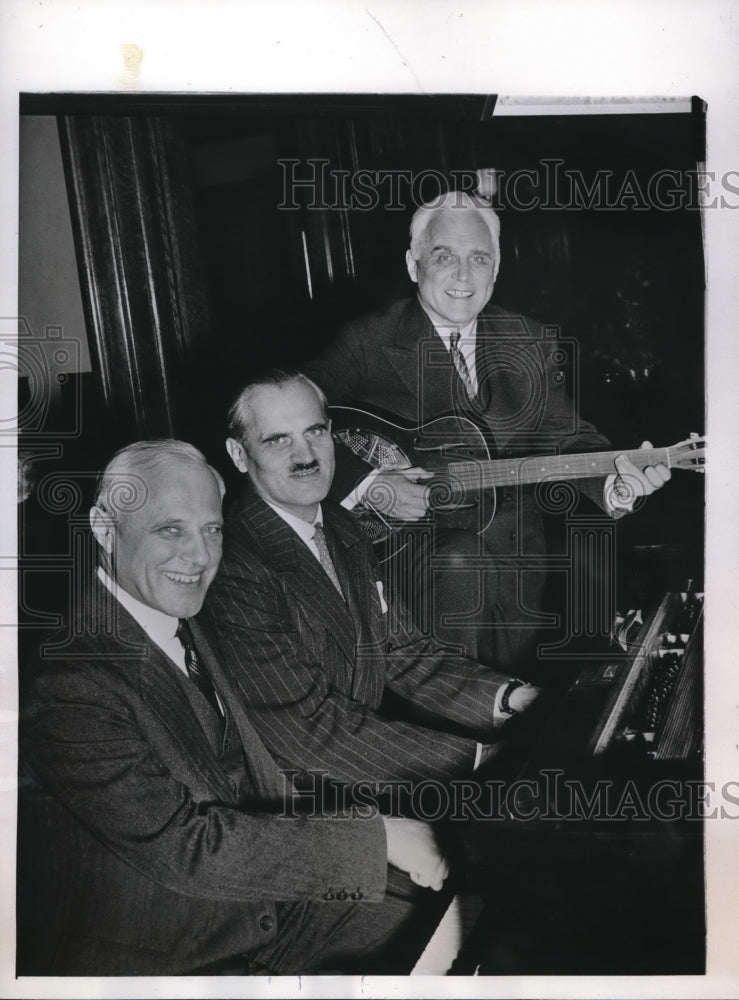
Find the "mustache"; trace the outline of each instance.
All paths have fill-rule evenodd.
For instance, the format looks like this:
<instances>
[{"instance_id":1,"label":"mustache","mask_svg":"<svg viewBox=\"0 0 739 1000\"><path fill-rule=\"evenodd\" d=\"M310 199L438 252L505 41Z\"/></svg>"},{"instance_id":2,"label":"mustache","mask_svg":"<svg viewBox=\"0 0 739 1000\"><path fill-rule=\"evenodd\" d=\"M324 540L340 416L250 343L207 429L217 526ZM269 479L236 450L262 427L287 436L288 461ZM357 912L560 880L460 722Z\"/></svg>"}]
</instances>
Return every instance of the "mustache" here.
<instances>
[{"instance_id":1,"label":"mustache","mask_svg":"<svg viewBox=\"0 0 739 1000\"><path fill-rule=\"evenodd\" d=\"M309 471L320 468L320 462L315 458L313 461L306 463L293 463L290 469L290 473Z\"/></svg>"}]
</instances>

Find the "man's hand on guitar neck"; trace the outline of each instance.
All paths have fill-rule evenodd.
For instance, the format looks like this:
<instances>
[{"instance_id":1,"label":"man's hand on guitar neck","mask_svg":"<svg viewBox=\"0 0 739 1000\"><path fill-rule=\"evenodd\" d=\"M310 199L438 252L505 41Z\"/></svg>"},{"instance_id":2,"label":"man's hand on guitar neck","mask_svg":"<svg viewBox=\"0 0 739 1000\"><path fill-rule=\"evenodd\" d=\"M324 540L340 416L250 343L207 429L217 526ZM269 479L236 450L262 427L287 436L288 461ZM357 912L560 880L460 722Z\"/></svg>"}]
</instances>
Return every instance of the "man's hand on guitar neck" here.
<instances>
[{"instance_id":1,"label":"man's hand on guitar neck","mask_svg":"<svg viewBox=\"0 0 739 1000\"><path fill-rule=\"evenodd\" d=\"M433 477L433 472L416 467L379 471L365 481L364 488L361 493L361 503L384 516L404 521L417 521L426 515L429 503L429 491L422 481Z\"/></svg>"},{"instance_id":2,"label":"man's hand on guitar neck","mask_svg":"<svg viewBox=\"0 0 739 1000\"><path fill-rule=\"evenodd\" d=\"M415 466L377 469L364 479L341 504L350 510L360 504L384 518L407 522L418 521L428 513L431 490L424 482L434 476L434 472ZM606 477L603 494L604 507L616 518L632 511L637 498L649 495L663 486L671 477L670 468L661 463L640 468L631 459L627 453L615 458L616 472ZM652 445L648 440L641 445L641 450L652 450Z\"/></svg>"},{"instance_id":3,"label":"man's hand on guitar neck","mask_svg":"<svg viewBox=\"0 0 739 1000\"><path fill-rule=\"evenodd\" d=\"M605 484L604 494L607 507L616 515L632 511L636 499L641 496L647 496L663 486L671 477L671 471L663 464L648 466L641 470L631 462L627 455L620 455L614 460L618 473L608 477ZM641 444L641 449L651 449L652 445L648 440Z\"/></svg>"}]
</instances>

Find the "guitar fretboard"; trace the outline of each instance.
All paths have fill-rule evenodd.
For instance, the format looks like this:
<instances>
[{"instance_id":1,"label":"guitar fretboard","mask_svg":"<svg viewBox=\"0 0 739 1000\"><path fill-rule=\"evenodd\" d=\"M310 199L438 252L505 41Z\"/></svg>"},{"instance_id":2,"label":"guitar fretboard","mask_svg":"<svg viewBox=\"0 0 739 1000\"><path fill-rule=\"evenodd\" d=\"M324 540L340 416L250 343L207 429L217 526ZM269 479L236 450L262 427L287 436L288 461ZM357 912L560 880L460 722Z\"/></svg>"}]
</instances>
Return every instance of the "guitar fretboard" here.
<instances>
[{"instance_id":1,"label":"guitar fretboard","mask_svg":"<svg viewBox=\"0 0 739 1000\"><path fill-rule=\"evenodd\" d=\"M476 486L480 488L529 484L560 479L575 479L604 476L617 472L614 460L621 455L626 455L636 467L642 470L650 465L661 464L671 467L670 448L657 448L579 454L566 454L550 456L533 456L506 459L457 462L450 462L445 473L465 486Z\"/></svg>"}]
</instances>

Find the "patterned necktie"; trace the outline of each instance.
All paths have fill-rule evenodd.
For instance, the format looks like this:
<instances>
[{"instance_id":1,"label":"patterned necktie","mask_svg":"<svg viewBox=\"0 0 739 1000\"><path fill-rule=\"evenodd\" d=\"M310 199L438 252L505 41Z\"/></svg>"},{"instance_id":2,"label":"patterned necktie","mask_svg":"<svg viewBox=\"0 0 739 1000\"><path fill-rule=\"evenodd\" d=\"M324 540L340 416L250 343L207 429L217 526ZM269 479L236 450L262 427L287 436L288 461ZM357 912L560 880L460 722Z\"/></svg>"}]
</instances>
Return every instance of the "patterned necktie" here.
<instances>
[{"instance_id":1,"label":"patterned necktie","mask_svg":"<svg viewBox=\"0 0 739 1000\"><path fill-rule=\"evenodd\" d=\"M176 634L184 649L185 664L188 675L220 717L222 714L212 682L204 666L201 662L196 651L190 626L188 620L183 618L179 622Z\"/></svg>"},{"instance_id":2,"label":"patterned necktie","mask_svg":"<svg viewBox=\"0 0 739 1000\"><path fill-rule=\"evenodd\" d=\"M319 557L321 565L342 599L344 596L342 590L328 547L325 536L325 532L322 524L316 524L313 538L319 553Z\"/></svg>"},{"instance_id":3,"label":"patterned necktie","mask_svg":"<svg viewBox=\"0 0 739 1000\"><path fill-rule=\"evenodd\" d=\"M450 336L450 354L456 370L465 387L469 399L474 400L476 393L474 385L464 357L459 347L460 331L453 331Z\"/></svg>"}]
</instances>

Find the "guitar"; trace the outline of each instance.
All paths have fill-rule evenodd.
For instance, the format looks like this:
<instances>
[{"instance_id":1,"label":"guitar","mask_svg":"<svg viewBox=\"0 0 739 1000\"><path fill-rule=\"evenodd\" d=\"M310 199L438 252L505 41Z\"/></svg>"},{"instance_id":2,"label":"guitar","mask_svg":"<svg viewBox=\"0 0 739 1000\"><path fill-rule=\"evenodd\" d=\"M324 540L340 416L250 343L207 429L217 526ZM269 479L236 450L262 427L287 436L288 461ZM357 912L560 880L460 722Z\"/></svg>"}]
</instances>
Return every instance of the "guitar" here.
<instances>
[{"instance_id":1,"label":"guitar","mask_svg":"<svg viewBox=\"0 0 739 1000\"><path fill-rule=\"evenodd\" d=\"M433 477L422 481L429 490L429 508L433 513L453 517L452 526L480 532L485 530L495 516L496 502L495 489L607 476L616 472L615 459L624 453L641 471L649 465L663 464L669 468L704 472L706 439L695 434L671 447L613 451L596 453L540 455L499 459L492 459L483 433L473 421L465 417L448 416L437 418L419 426L404 425L363 410L334 405L330 409L334 439L375 469L394 470L420 466L435 473ZM382 515L378 509L389 497L384 484L371 484L355 512L369 538L375 542L382 541L405 523Z\"/></svg>"}]
</instances>

